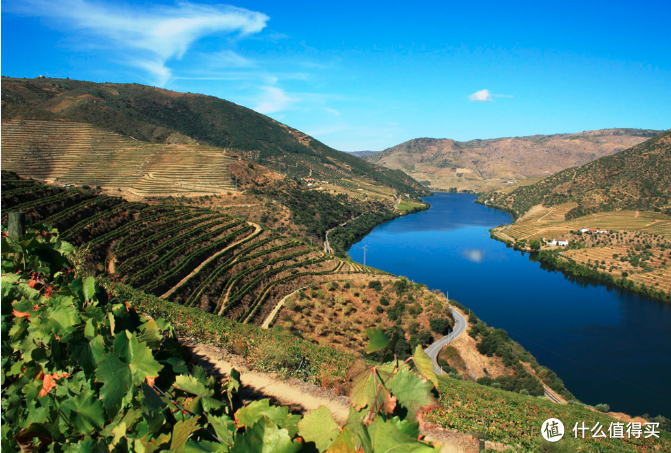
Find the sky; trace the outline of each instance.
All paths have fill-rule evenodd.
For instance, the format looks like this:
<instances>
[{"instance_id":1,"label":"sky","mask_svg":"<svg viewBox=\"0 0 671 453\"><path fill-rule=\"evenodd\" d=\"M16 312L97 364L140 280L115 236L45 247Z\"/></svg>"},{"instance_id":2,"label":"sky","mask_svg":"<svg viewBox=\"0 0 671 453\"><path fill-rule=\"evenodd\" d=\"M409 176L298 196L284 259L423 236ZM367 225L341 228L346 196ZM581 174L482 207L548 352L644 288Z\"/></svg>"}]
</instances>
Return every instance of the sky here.
<instances>
[{"instance_id":1,"label":"sky","mask_svg":"<svg viewBox=\"0 0 671 453\"><path fill-rule=\"evenodd\" d=\"M500 137L574 132L611 127L671 129L671 1L448 1L340 1L334 2L238 1L226 4L204 0L185 2L82 0L2 0L1 75L32 78L41 75L98 82L139 83L180 91L212 95L248 107L311 135L333 148L346 151L381 150L417 137L449 138L462 141Z\"/></svg>"}]
</instances>

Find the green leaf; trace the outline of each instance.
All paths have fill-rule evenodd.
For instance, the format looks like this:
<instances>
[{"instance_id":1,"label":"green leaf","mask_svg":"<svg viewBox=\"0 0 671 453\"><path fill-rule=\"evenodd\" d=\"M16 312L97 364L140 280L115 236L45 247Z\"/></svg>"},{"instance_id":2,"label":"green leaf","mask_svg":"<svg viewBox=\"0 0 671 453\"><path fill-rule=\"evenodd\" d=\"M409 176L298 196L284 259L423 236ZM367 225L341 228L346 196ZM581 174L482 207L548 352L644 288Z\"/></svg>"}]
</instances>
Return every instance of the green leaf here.
<instances>
[{"instance_id":1,"label":"green leaf","mask_svg":"<svg viewBox=\"0 0 671 453\"><path fill-rule=\"evenodd\" d=\"M428 354L424 351L420 345L417 345L413 356L413 360L417 368L418 373L425 378L433 383L435 388L438 389L438 381L437 376L434 370L433 363Z\"/></svg>"},{"instance_id":2,"label":"green leaf","mask_svg":"<svg viewBox=\"0 0 671 453\"><path fill-rule=\"evenodd\" d=\"M151 414L156 414L165 408L166 404L156 392L145 382L142 386L143 393L145 397L145 407L148 408Z\"/></svg>"},{"instance_id":3,"label":"green leaf","mask_svg":"<svg viewBox=\"0 0 671 453\"><path fill-rule=\"evenodd\" d=\"M186 375L180 375L175 378L175 382L173 386L180 390L196 395L200 396L209 397L214 394L213 390L209 389L198 380L192 376Z\"/></svg>"},{"instance_id":4,"label":"green leaf","mask_svg":"<svg viewBox=\"0 0 671 453\"><path fill-rule=\"evenodd\" d=\"M390 452L399 453L425 453L438 452L439 450L406 434L398 429L398 425L384 420L378 416L368 428L375 453L386 453Z\"/></svg>"},{"instance_id":5,"label":"green leaf","mask_svg":"<svg viewBox=\"0 0 671 453\"><path fill-rule=\"evenodd\" d=\"M207 418L210 424L215 431L218 438L225 444L229 446L233 444L233 437L237 430L235 423L230 417L223 415L218 417L207 413Z\"/></svg>"},{"instance_id":6,"label":"green leaf","mask_svg":"<svg viewBox=\"0 0 671 453\"><path fill-rule=\"evenodd\" d=\"M366 353L372 353L386 348L389 344L389 340L383 333L382 329L378 328L366 328L366 333L369 338L369 341L366 347Z\"/></svg>"},{"instance_id":7,"label":"green leaf","mask_svg":"<svg viewBox=\"0 0 671 453\"><path fill-rule=\"evenodd\" d=\"M83 285L83 294L86 301L92 300L94 298L96 290L95 277L89 276L84 280Z\"/></svg>"},{"instance_id":8,"label":"green leaf","mask_svg":"<svg viewBox=\"0 0 671 453\"><path fill-rule=\"evenodd\" d=\"M111 413L120 407L123 399L132 387L132 375L129 366L123 363L115 354L110 352L104 355L95 372L96 380L104 384L100 391L100 397L106 409Z\"/></svg>"},{"instance_id":9,"label":"green leaf","mask_svg":"<svg viewBox=\"0 0 671 453\"><path fill-rule=\"evenodd\" d=\"M350 397L352 405L356 410L360 410L366 407L376 412L383 406L389 397L389 393L385 387L382 376L378 372L378 367L368 367L363 359L357 359L349 370L349 375L352 380L353 385Z\"/></svg>"},{"instance_id":10,"label":"green leaf","mask_svg":"<svg viewBox=\"0 0 671 453\"><path fill-rule=\"evenodd\" d=\"M187 443L185 449L185 453L227 453L229 450L229 446L224 444L219 443L214 441L209 441L205 440L197 441L190 439Z\"/></svg>"},{"instance_id":11,"label":"green leaf","mask_svg":"<svg viewBox=\"0 0 671 453\"><path fill-rule=\"evenodd\" d=\"M418 412L426 410L437 403L432 393L433 384L425 379L414 373L407 368L403 368L393 376L389 384L389 388L400 404L408 410L409 416L415 419Z\"/></svg>"},{"instance_id":12,"label":"green leaf","mask_svg":"<svg viewBox=\"0 0 671 453\"><path fill-rule=\"evenodd\" d=\"M140 343L137 338L137 334L125 331L125 334L121 334L116 337L114 343L114 349L120 357L126 361L130 368L134 384L139 385L145 381L146 377L156 377L164 366L154 359L152 352L145 343Z\"/></svg>"},{"instance_id":13,"label":"green leaf","mask_svg":"<svg viewBox=\"0 0 671 453\"><path fill-rule=\"evenodd\" d=\"M70 411L69 418L69 422L82 434L89 434L97 428L102 428L105 422L104 411L100 400L96 399L90 391L85 391L72 399L64 401L60 408Z\"/></svg>"},{"instance_id":14,"label":"green leaf","mask_svg":"<svg viewBox=\"0 0 671 453\"><path fill-rule=\"evenodd\" d=\"M234 444L229 452L234 453L293 453L299 451L303 446L299 441L292 442L289 432L285 429L281 429L266 417L264 416L252 426L246 429L243 434L236 434Z\"/></svg>"},{"instance_id":15,"label":"green leaf","mask_svg":"<svg viewBox=\"0 0 671 453\"><path fill-rule=\"evenodd\" d=\"M278 425L282 428L288 429L289 435L293 438L298 432L298 422L301 418L299 415L290 415L288 407L275 406L271 406L268 399L262 399L251 403L247 406L240 409L235 413L236 424L240 427L250 427L266 416L272 422Z\"/></svg>"},{"instance_id":16,"label":"green leaf","mask_svg":"<svg viewBox=\"0 0 671 453\"><path fill-rule=\"evenodd\" d=\"M184 451L187 442L192 434L200 428L198 424L199 416L195 416L185 420L179 421L174 425L172 432L172 438L170 447L170 451Z\"/></svg>"},{"instance_id":17,"label":"green leaf","mask_svg":"<svg viewBox=\"0 0 671 453\"><path fill-rule=\"evenodd\" d=\"M299 435L307 441L315 443L317 448L320 452L324 452L333 442L340 433L340 428L334 420L331 411L325 406L320 406L319 408L308 412L298 424L299 431Z\"/></svg>"},{"instance_id":18,"label":"green leaf","mask_svg":"<svg viewBox=\"0 0 671 453\"><path fill-rule=\"evenodd\" d=\"M160 346L161 339L162 339L159 328L155 320L150 319L143 323L140 327L140 332L138 336L138 341L147 343L150 348L156 348Z\"/></svg>"},{"instance_id":19,"label":"green leaf","mask_svg":"<svg viewBox=\"0 0 671 453\"><path fill-rule=\"evenodd\" d=\"M327 451L327 453L357 453L362 450L357 448L356 435L346 426L342 431L337 437L333 443Z\"/></svg>"}]
</instances>

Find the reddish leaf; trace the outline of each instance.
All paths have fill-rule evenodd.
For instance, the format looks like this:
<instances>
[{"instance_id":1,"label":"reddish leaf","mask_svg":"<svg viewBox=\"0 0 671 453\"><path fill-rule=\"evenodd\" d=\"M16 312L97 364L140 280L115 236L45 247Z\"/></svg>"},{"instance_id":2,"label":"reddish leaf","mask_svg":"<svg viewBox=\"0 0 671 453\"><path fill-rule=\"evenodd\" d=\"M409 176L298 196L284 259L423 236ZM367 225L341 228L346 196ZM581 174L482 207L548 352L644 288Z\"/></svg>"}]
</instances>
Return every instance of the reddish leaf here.
<instances>
[{"instance_id":1,"label":"reddish leaf","mask_svg":"<svg viewBox=\"0 0 671 453\"><path fill-rule=\"evenodd\" d=\"M20 312L14 309L13 310L13 315L18 318L30 318L30 313L26 312Z\"/></svg>"}]
</instances>

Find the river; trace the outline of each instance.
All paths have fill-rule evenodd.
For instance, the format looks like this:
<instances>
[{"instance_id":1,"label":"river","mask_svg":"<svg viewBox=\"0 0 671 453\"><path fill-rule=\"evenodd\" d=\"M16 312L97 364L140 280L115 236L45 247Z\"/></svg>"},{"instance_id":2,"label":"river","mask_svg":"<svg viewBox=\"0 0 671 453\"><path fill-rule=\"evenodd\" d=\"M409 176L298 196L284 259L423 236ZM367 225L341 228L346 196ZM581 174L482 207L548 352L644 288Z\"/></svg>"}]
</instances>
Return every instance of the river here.
<instances>
[{"instance_id":1,"label":"river","mask_svg":"<svg viewBox=\"0 0 671 453\"><path fill-rule=\"evenodd\" d=\"M366 264L425 284L431 289L439 289L472 310L488 325L504 329L536 357L539 362L555 371L574 395L586 404L608 403L612 410L635 415L647 414L671 416L671 305L600 285L578 283L558 272L544 270L526 254L516 251L489 237L489 228L512 222L509 214L473 202L476 196L465 194L437 194L426 199L432 206L429 210L399 218L378 226L362 240L350 249L349 254L355 261L363 263L363 246L367 246Z\"/></svg>"}]
</instances>

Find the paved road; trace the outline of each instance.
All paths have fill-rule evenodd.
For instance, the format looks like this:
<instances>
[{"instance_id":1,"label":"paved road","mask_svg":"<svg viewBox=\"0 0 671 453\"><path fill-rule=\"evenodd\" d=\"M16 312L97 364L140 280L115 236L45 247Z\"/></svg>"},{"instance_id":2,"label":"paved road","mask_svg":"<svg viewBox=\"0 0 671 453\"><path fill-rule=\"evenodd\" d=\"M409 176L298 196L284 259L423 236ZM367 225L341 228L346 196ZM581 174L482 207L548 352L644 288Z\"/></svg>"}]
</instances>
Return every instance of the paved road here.
<instances>
[{"instance_id":1,"label":"paved road","mask_svg":"<svg viewBox=\"0 0 671 453\"><path fill-rule=\"evenodd\" d=\"M455 309L451 308L452 313L455 320L455 325L453 331L428 347L426 351L433 363L434 370L437 374L441 374L442 372L436 361L437 360L437 356L441 349L449 343L461 335L465 330L467 326L466 318L459 312Z\"/></svg>"}]
</instances>

